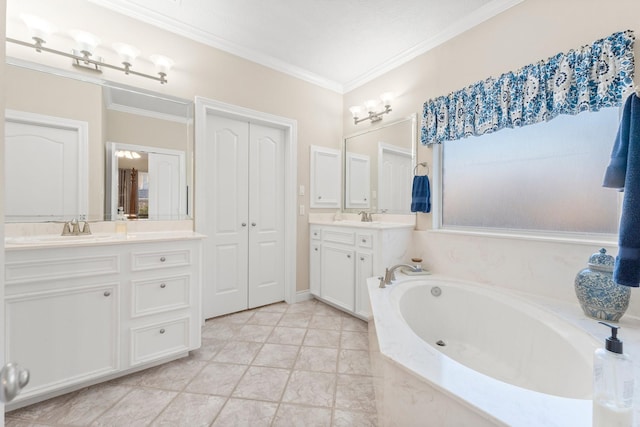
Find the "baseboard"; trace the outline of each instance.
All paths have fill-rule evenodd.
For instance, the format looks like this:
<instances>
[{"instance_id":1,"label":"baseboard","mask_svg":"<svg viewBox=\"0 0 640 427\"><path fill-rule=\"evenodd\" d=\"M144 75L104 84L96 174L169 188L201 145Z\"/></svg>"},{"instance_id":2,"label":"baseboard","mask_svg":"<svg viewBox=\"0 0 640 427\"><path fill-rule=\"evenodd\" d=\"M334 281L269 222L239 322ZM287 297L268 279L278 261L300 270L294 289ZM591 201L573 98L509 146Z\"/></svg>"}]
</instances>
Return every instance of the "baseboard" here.
<instances>
[{"instance_id":1,"label":"baseboard","mask_svg":"<svg viewBox=\"0 0 640 427\"><path fill-rule=\"evenodd\" d=\"M297 291L296 294L295 300L296 302L300 302L308 300L313 299L313 296L308 289L303 291Z\"/></svg>"}]
</instances>

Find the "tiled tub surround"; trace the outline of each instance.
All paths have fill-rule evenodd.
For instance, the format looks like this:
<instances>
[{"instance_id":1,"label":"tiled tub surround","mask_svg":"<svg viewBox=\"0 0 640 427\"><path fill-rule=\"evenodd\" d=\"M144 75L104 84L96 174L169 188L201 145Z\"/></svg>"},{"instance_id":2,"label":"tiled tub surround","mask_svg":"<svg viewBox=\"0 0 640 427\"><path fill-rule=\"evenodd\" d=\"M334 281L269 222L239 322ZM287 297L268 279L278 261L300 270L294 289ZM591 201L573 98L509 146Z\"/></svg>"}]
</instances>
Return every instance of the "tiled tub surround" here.
<instances>
[{"instance_id":1,"label":"tiled tub surround","mask_svg":"<svg viewBox=\"0 0 640 427\"><path fill-rule=\"evenodd\" d=\"M370 279L368 285L375 320L369 326L371 354L380 425L418 426L423 424L415 420L430 419L430 425L447 426L467 425L480 426L510 425L527 426L574 426L591 425L591 396L580 396L591 381L591 366L594 348L604 341L609 332L593 319L585 317L577 303L571 304L514 292L499 288L434 275L426 278L404 280L382 289L378 288L378 280ZM416 286L441 287L443 300L449 293L446 285L468 289L467 301L496 300L465 309L478 321L467 320L462 328L471 329L483 324L484 314L477 314L484 308L491 314L486 317L505 323L505 329L488 332L500 338L507 351L508 344L523 336L525 345L528 341L548 352L548 360L539 362L543 370L536 375L558 380L558 392L575 398L553 396L502 382L471 369L444 355L449 349L442 351L420 339L417 334L426 335L425 331L411 329L411 313L404 319L400 308L403 293ZM567 372L553 372L553 362L565 346L569 351L574 344L579 353L572 356L577 364L587 361L589 366L582 369L581 390L572 391L564 384L572 381ZM625 316L620 323L620 335L625 343L625 352L632 355L640 354L640 319ZM541 336L530 327L520 333L508 331L510 327L526 324L530 320L539 321L557 330L560 340L547 347L548 343L535 340ZM440 319L429 320L428 316L448 307L446 301L443 307L432 307L419 313L424 325L437 324ZM525 318L533 314L534 318L518 319L519 313L508 313L511 308L522 312ZM526 359L515 369L529 372ZM636 364L636 394L639 388L640 370ZM504 312L499 314L496 309L500 303L506 304ZM536 351L525 351L525 358ZM412 302L417 296L408 293ZM485 332L478 330L475 334L479 336Z\"/></svg>"},{"instance_id":2,"label":"tiled tub surround","mask_svg":"<svg viewBox=\"0 0 640 427\"><path fill-rule=\"evenodd\" d=\"M315 299L290 305L281 303L209 320L202 327L202 347L185 358L8 413L5 419L7 427L46 426L247 426L373 426L377 425L374 393L369 361L367 334L367 323L332 308Z\"/></svg>"}]
</instances>

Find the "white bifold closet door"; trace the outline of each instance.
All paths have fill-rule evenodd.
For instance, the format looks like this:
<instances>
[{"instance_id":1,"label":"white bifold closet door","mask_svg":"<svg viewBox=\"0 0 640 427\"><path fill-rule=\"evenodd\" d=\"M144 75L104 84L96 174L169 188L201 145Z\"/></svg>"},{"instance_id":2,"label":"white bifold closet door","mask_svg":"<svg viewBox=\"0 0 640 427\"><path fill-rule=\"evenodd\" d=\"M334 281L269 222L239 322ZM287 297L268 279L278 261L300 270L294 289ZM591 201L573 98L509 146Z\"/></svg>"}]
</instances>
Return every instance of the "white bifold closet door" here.
<instances>
[{"instance_id":1,"label":"white bifold closet door","mask_svg":"<svg viewBox=\"0 0 640 427\"><path fill-rule=\"evenodd\" d=\"M205 273L203 315L208 318L256 307L284 300L284 130L214 115L208 115L207 120L206 151L206 182L196 183L205 186L206 215L202 232L209 236L205 241Z\"/></svg>"}]
</instances>

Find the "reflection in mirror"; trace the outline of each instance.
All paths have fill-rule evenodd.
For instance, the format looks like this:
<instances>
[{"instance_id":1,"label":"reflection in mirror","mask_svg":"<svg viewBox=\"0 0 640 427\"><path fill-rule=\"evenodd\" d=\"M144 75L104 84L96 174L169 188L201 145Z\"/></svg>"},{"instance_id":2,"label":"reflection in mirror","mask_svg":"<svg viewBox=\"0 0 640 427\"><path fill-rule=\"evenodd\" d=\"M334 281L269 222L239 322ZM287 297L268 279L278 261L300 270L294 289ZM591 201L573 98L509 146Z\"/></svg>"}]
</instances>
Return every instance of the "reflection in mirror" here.
<instances>
[{"instance_id":1,"label":"reflection in mirror","mask_svg":"<svg viewBox=\"0 0 640 427\"><path fill-rule=\"evenodd\" d=\"M172 154L178 157L179 168L147 172L150 192L160 187L160 193L164 194L163 186L180 189L168 191L176 200L171 202L171 211L160 201L155 214L144 212L144 206L139 200L138 211L131 217L155 219L186 219L191 211L189 192L193 186L192 158L193 154L193 105L192 101L114 83L7 57L5 93L5 105L8 111L5 129L6 137L16 136L4 149L14 169L5 176L5 221L10 222L44 222L82 218L90 221L115 220L114 209L117 213L118 202L112 203L112 176L106 168L110 163L105 157L107 142L147 147L139 152ZM66 137L72 144L60 144L60 136L39 135L40 141L24 139L24 117L46 119L56 129L70 131ZM74 145L74 138L85 138L78 146ZM156 184L148 175L157 174ZM70 202L72 194L76 200Z\"/></svg>"},{"instance_id":2,"label":"reflection in mirror","mask_svg":"<svg viewBox=\"0 0 640 427\"><path fill-rule=\"evenodd\" d=\"M343 211L348 212L357 212L363 210L381 213L410 214L411 200L411 188L415 163L417 128L417 114L346 137L344 141L344 198Z\"/></svg>"}]
</instances>

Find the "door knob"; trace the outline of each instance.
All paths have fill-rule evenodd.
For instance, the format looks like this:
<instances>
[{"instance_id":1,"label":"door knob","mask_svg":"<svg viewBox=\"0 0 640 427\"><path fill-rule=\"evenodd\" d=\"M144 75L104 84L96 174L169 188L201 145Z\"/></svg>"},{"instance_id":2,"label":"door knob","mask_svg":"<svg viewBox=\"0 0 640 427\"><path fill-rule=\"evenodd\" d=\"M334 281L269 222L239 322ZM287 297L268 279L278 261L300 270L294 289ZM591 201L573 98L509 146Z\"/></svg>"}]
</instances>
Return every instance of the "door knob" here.
<instances>
[{"instance_id":1,"label":"door knob","mask_svg":"<svg viewBox=\"0 0 640 427\"><path fill-rule=\"evenodd\" d=\"M30 374L28 370L20 367L14 363L8 363L0 370L0 401L5 402L9 402L15 398L19 393L29 382Z\"/></svg>"}]
</instances>

